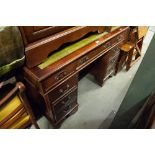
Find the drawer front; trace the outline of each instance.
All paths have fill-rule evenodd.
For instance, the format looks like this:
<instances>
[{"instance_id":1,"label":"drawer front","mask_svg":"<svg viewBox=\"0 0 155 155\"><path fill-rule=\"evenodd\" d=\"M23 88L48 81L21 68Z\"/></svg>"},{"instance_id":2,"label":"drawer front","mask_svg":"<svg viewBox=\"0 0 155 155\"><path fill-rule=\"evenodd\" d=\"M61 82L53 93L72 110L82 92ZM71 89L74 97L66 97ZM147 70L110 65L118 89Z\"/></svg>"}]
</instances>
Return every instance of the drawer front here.
<instances>
[{"instance_id":1,"label":"drawer front","mask_svg":"<svg viewBox=\"0 0 155 155\"><path fill-rule=\"evenodd\" d=\"M104 78L104 80L105 80L111 76L112 74L113 76L114 70L110 70L112 71L108 72Z\"/></svg>"},{"instance_id":2,"label":"drawer front","mask_svg":"<svg viewBox=\"0 0 155 155\"><path fill-rule=\"evenodd\" d=\"M113 60L118 58L116 57L118 57L120 53L120 49L118 47L114 47L114 48L107 52L102 59L102 60L104 63L108 63L108 65L111 61L115 61Z\"/></svg>"},{"instance_id":3,"label":"drawer front","mask_svg":"<svg viewBox=\"0 0 155 155\"><path fill-rule=\"evenodd\" d=\"M77 68L75 69L80 70L91 62L91 59L92 61L94 57L98 54L105 49L103 45L98 48L94 50L93 50L89 53L85 55L79 59L77 61Z\"/></svg>"},{"instance_id":4,"label":"drawer front","mask_svg":"<svg viewBox=\"0 0 155 155\"><path fill-rule=\"evenodd\" d=\"M128 28L127 30L119 34L110 40L105 43L104 44L104 48L107 49L113 46L114 45L115 45L122 41L127 39L128 37L127 38L128 34Z\"/></svg>"},{"instance_id":5,"label":"drawer front","mask_svg":"<svg viewBox=\"0 0 155 155\"><path fill-rule=\"evenodd\" d=\"M115 65L112 66L111 65L108 69L107 67L106 73L104 77L104 80L108 78L109 76L114 74L115 72Z\"/></svg>"},{"instance_id":6,"label":"drawer front","mask_svg":"<svg viewBox=\"0 0 155 155\"><path fill-rule=\"evenodd\" d=\"M75 90L59 101L53 106L53 110L55 115L56 120L58 121L71 111L76 105L77 107L77 89Z\"/></svg>"},{"instance_id":7,"label":"drawer front","mask_svg":"<svg viewBox=\"0 0 155 155\"><path fill-rule=\"evenodd\" d=\"M114 38L113 37L112 43L114 44L126 39L128 34L128 30L127 30L123 32Z\"/></svg>"},{"instance_id":8,"label":"drawer front","mask_svg":"<svg viewBox=\"0 0 155 155\"><path fill-rule=\"evenodd\" d=\"M115 73L115 70L119 55L119 51L118 53L114 55L113 53L115 52L113 50L112 53L113 51L112 55L113 54L112 56L114 57L110 57L105 55L101 61L102 62L102 66L104 66L102 71L102 75L104 78L104 80L108 78L108 77L114 73ZM109 53L111 52L110 50Z\"/></svg>"},{"instance_id":9,"label":"drawer front","mask_svg":"<svg viewBox=\"0 0 155 155\"><path fill-rule=\"evenodd\" d=\"M79 59L77 61L77 68L75 69L79 70L86 66L86 65L90 64L93 59L95 59L96 56L102 53L104 53L105 49L106 51L105 45L106 43L102 45L93 50L89 53L85 55Z\"/></svg>"},{"instance_id":10,"label":"drawer front","mask_svg":"<svg viewBox=\"0 0 155 155\"><path fill-rule=\"evenodd\" d=\"M45 92L49 91L51 88L64 80L73 73L74 73L76 67L75 63L71 63L73 64L70 64L57 72L53 74L41 82L42 91Z\"/></svg>"},{"instance_id":11,"label":"drawer front","mask_svg":"<svg viewBox=\"0 0 155 155\"><path fill-rule=\"evenodd\" d=\"M112 72L110 71L115 70L116 63L112 63L114 64L109 64L109 65L106 70L107 73Z\"/></svg>"},{"instance_id":12,"label":"drawer front","mask_svg":"<svg viewBox=\"0 0 155 155\"><path fill-rule=\"evenodd\" d=\"M77 87L78 81L78 75L74 75L76 76L73 76L64 82L54 89L50 91L47 95L48 99L50 103L53 103L60 98L70 91L72 88Z\"/></svg>"},{"instance_id":13,"label":"drawer front","mask_svg":"<svg viewBox=\"0 0 155 155\"><path fill-rule=\"evenodd\" d=\"M120 52L118 52L117 55L115 55L108 60L109 64L113 64L117 63L117 62Z\"/></svg>"},{"instance_id":14,"label":"drawer front","mask_svg":"<svg viewBox=\"0 0 155 155\"><path fill-rule=\"evenodd\" d=\"M108 45L107 43L105 43L102 45L93 50L89 53L85 55L79 59L77 61L77 68L75 69L80 70L87 65L90 64L93 59L95 59L96 56L102 53L106 50L107 47L108 49L108 46L111 47L111 41L108 41Z\"/></svg>"},{"instance_id":15,"label":"drawer front","mask_svg":"<svg viewBox=\"0 0 155 155\"><path fill-rule=\"evenodd\" d=\"M118 58L118 56L116 57L110 61L109 65L113 66L117 64Z\"/></svg>"}]
</instances>

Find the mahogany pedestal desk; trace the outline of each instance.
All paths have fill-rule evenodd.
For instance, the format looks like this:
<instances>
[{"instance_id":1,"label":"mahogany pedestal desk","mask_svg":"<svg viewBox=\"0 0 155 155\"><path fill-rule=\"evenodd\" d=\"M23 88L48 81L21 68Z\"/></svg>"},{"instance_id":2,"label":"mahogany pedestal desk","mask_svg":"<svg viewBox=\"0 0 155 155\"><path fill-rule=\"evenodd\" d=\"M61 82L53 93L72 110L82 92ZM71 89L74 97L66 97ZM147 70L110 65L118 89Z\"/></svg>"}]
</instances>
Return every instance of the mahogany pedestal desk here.
<instances>
[{"instance_id":1,"label":"mahogany pedestal desk","mask_svg":"<svg viewBox=\"0 0 155 155\"><path fill-rule=\"evenodd\" d=\"M32 68L24 67L24 78L26 82L28 93L30 97L32 102L37 103L43 103L45 110L45 114L50 121L55 127L59 127L64 120L73 113L77 111L78 107L77 99L78 85L78 80L79 72L86 67L94 62L97 62L95 66L94 65L92 70L96 70L91 72L96 78L97 82L101 85L103 85L103 83L109 76L115 72L115 66L119 53L119 46L124 43L128 40L129 27L120 27L110 32L98 39L81 48L50 65L43 69L36 66Z\"/></svg>"}]
</instances>

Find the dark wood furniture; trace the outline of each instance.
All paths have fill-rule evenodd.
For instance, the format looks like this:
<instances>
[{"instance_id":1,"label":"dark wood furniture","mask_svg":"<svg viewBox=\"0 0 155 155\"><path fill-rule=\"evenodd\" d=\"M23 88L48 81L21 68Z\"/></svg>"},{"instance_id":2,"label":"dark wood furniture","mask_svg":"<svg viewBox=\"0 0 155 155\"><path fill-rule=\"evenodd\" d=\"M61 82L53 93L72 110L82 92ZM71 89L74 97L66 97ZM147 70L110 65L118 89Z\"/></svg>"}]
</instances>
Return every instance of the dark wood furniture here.
<instances>
[{"instance_id":1,"label":"dark wood furniture","mask_svg":"<svg viewBox=\"0 0 155 155\"><path fill-rule=\"evenodd\" d=\"M129 41L121 46L120 47L121 52L120 50L121 55L120 53L120 59L118 63L117 70L116 72L119 72L125 65L127 71L140 59L141 55L142 46L144 37L145 36L147 31L147 27L144 27L141 26L137 27L131 27L130 31L129 40Z\"/></svg>"},{"instance_id":2,"label":"dark wood furniture","mask_svg":"<svg viewBox=\"0 0 155 155\"><path fill-rule=\"evenodd\" d=\"M55 127L59 127L64 120L78 109L77 96L78 84L78 80L79 72L85 68L89 65L96 61L100 61L96 66L97 72L94 73L99 83L103 84L103 81L115 71L115 67L117 59L119 54L119 50L118 48L121 44L125 43L128 39L129 27L120 27L112 31L98 39L79 49L65 57L43 69L41 69L36 66L32 68L24 67L24 76L26 85L28 89L28 93L33 103L43 102L45 109L45 114Z\"/></svg>"},{"instance_id":3,"label":"dark wood furniture","mask_svg":"<svg viewBox=\"0 0 155 155\"><path fill-rule=\"evenodd\" d=\"M49 36L57 33L68 29L74 27L72 26L24 26L20 27L20 29L22 33L22 34L24 37L24 44L26 45L34 42Z\"/></svg>"},{"instance_id":4,"label":"dark wood furniture","mask_svg":"<svg viewBox=\"0 0 155 155\"><path fill-rule=\"evenodd\" d=\"M108 27L100 26L31 26L25 27L21 26L23 27L19 27L24 41L25 46L26 64L29 68L31 68L39 64L45 60L48 56L52 52L56 50L64 44L73 42L83 37L89 33L92 32L96 32L100 33L104 31L109 31L109 29Z\"/></svg>"},{"instance_id":5,"label":"dark wood furniture","mask_svg":"<svg viewBox=\"0 0 155 155\"><path fill-rule=\"evenodd\" d=\"M119 67L119 71L125 66L126 66L126 70L128 71L134 63L138 61L140 57L138 53L134 51L135 47L134 44L130 42L128 42L124 44L120 47L120 52L122 57L121 58L119 62L118 63ZM135 60L133 60L133 56L135 56Z\"/></svg>"},{"instance_id":6,"label":"dark wood furniture","mask_svg":"<svg viewBox=\"0 0 155 155\"><path fill-rule=\"evenodd\" d=\"M91 71L92 75L94 75L97 82L100 86L103 86L105 82L108 78L113 76L114 74L115 76L116 71L116 67L118 59L120 53L120 49L119 49L118 45L116 46L107 52L104 56L104 57L101 58L94 67L92 73ZM123 42L119 43L122 44L122 43Z\"/></svg>"},{"instance_id":7,"label":"dark wood furniture","mask_svg":"<svg viewBox=\"0 0 155 155\"><path fill-rule=\"evenodd\" d=\"M29 127L32 123L36 128L40 128L39 127L37 123L33 114L26 96L25 95L25 87L23 83L19 82L17 82L15 86L10 85L3 82L1 82L0 85L0 125L0 129L21 129ZM4 88L6 89L3 89Z\"/></svg>"}]
</instances>

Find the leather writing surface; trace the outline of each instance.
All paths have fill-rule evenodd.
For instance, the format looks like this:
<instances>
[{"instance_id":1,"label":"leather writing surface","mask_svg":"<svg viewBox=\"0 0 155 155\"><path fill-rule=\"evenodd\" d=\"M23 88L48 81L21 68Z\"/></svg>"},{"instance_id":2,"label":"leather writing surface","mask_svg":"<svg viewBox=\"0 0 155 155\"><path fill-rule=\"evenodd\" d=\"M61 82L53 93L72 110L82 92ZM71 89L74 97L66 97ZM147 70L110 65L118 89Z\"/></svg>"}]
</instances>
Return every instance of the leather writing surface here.
<instances>
[{"instance_id":1,"label":"leather writing surface","mask_svg":"<svg viewBox=\"0 0 155 155\"><path fill-rule=\"evenodd\" d=\"M49 57L42 63L39 65L37 66L41 69L43 69L49 65L57 61L66 56L79 49L96 40L106 34L108 33L106 32L104 32L100 34L96 33L98 34L94 34L86 38L79 41L64 48L60 50L53 54Z\"/></svg>"}]
</instances>

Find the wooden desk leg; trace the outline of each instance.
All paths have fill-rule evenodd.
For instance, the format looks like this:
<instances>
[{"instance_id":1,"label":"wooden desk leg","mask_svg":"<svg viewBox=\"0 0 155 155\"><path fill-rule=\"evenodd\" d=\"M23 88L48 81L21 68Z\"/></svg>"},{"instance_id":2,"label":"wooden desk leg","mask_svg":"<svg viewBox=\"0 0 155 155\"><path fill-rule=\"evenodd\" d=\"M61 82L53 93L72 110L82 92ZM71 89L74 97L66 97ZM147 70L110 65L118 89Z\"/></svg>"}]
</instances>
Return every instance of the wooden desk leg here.
<instances>
[{"instance_id":1,"label":"wooden desk leg","mask_svg":"<svg viewBox=\"0 0 155 155\"><path fill-rule=\"evenodd\" d=\"M117 64L116 67L116 71L115 75L123 69L124 65L125 63L126 65L126 60L128 56L128 54L126 53L121 53L120 59Z\"/></svg>"},{"instance_id":2,"label":"wooden desk leg","mask_svg":"<svg viewBox=\"0 0 155 155\"><path fill-rule=\"evenodd\" d=\"M105 82L106 81L102 78L97 76L95 76L95 79L99 86L103 87Z\"/></svg>"},{"instance_id":3,"label":"wooden desk leg","mask_svg":"<svg viewBox=\"0 0 155 155\"><path fill-rule=\"evenodd\" d=\"M134 50L135 49L131 49L129 52L127 60L126 69L127 71L131 68L132 58Z\"/></svg>"}]
</instances>

